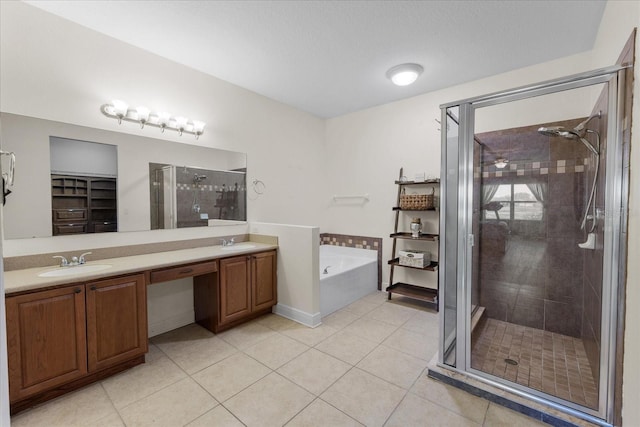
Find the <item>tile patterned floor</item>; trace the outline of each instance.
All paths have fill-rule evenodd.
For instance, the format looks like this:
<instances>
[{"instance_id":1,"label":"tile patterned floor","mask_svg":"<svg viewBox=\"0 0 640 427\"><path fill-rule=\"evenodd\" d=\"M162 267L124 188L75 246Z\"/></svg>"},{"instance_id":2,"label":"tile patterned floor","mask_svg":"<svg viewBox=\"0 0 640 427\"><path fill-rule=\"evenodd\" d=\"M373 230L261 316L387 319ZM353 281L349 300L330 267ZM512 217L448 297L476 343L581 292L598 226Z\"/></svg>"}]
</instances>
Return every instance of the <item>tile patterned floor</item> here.
<instances>
[{"instance_id":1,"label":"tile patterned floor","mask_svg":"<svg viewBox=\"0 0 640 427\"><path fill-rule=\"evenodd\" d=\"M327 317L321 327L311 329L272 314L217 335L193 324L152 338L146 363L107 379L28 410L12 418L12 426L46 427L89 426L111 427L132 426L313 426L496 426L500 425L535 426L543 425L534 420L454 388L430 379L426 375L426 365L437 350L437 314L401 297L388 302L385 293L374 293Z\"/></svg>"},{"instance_id":2,"label":"tile patterned floor","mask_svg":"<svg viewBox=\"0 0 640 427\"><path fill-rule=\"evenodd\" d=\"M488 318L482 321L474 333L472 352L472 367L482 371L550 394L579 404L597 408L598 398L596 386L583 344L581 339ZM517 361L517 365L506 363L505 358Z\"/></svg>"}]
</instances>

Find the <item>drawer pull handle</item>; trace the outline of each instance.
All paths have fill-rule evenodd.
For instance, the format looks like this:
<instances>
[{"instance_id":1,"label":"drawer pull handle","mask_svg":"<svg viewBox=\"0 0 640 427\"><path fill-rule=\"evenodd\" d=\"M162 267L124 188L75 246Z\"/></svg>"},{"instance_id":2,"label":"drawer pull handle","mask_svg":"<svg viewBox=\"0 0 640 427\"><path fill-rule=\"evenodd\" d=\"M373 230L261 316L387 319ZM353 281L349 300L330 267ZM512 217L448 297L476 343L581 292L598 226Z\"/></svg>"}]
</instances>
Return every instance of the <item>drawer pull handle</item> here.
<instances>
[{"instance_id":1,"label":"drawer pull handle","mask_svg":"<svg viewBox=\"0 0 640 427\"><path fill-rule=\"evenodd\" d=\"M74 293L81 293L81 289L80 288L76 288L75 290L74 288Z\"/></svg>"},{"instance_id":2,"label":"drawer pull handle","mask_svg":"<svg viewBox=\"0 0 640 427\"><path fill-rule=\"evenodd\" d=\"M92 286L91 285L90 290L95 291L97 289L96 286Z\"/></svg>"},{"instance_id":3,"label":"drawer pull handle","mask_svg":"<svg viewBox=\"0 0 640 427\"><path fill-rule=\"evenodd\" d=\"M178 273L181 274L187 274L193 272L193 269L191 268L187 268L189 269L182 270Z\"/></svg>"}]
</instances>

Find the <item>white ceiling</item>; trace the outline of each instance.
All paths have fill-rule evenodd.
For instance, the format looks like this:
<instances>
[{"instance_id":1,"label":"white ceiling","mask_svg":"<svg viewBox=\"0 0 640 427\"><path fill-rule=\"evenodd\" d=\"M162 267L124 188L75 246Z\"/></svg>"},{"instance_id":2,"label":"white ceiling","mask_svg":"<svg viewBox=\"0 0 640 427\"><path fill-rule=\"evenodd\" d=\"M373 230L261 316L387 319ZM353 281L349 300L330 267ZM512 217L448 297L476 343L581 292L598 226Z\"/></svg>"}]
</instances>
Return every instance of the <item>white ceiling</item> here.
<instances>
[{"instance_id":1,"label":"white ceiling","mask_svg":"<svg viewBox=\"0 0 640 427\"><path fill-rule=\"evenodd\" d=\"M605 5L604 1L275 1L268 0L252 1L41 1L28 3L115 38L323 118L332 117L588 50L592 48ZM384 75L391 66L406 62L420 63L426 71L413 86L395 87Z\"/></svg>"}]
</instances>

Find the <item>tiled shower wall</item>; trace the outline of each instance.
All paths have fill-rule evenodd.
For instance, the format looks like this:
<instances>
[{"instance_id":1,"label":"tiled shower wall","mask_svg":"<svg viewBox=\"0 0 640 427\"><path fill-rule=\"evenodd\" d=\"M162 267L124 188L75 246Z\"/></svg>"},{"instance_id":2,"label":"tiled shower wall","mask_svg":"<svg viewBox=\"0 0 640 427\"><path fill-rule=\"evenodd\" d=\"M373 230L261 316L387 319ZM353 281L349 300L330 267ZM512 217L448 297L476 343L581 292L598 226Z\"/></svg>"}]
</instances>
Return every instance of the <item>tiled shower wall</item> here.
<instances>
[{"instance_id":1,"label":"tiled shower wall","mask_svg":"<svg viewBox=\"0 0 640 427\"><path fill-rule=\"evenodd\" d=\"M548 185L542 221L515 221L510 224L510 232L506 238L504 253L494 246L481 244L480 267L481 271L480 302L489 317L575 337L582 338L584 322L591 322L592 315L583 310L587 288L585 277L601 278L585 265L585 252L595 253L578 248L577 244L586 240L586 234L580 230L580 221L585 207L591 168L588 151L580 142L541 135L536 130L541 126L554 126L575 127L582 119L510 129L475 135L484 146L482 167L475 170L476 178L487 184L527 183L534 182ZM499 157L510 159L506 169L497 169L492 161Z\"/></svg>"},{"instance_id":2,"label":"tiled shower wall","mask_svg":"<svg viewBox=\"0 0 640 427\"><path fill-rule=\"evenodd\" d=\"M349 247L364 249L377 250L378 281L378 290L381 290L382 286L382 239L373 237L347 235L327 233L320 233L320 245L329 245Z\"/></svg>"}]
</instances>

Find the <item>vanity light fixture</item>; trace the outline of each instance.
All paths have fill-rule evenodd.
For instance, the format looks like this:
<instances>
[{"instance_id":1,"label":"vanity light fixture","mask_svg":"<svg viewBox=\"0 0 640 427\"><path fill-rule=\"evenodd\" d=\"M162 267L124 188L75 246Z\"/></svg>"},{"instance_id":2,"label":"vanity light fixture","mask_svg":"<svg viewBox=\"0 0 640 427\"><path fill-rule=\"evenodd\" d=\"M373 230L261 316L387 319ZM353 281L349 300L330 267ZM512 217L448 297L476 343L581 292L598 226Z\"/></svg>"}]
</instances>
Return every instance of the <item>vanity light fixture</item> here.
<instances>
[{"instance_id":1,"label":"vanity light fixture","mask_svg":"<svg viewBox=\"0 0 640 427\"><path fill-rule=\"evenodd\" d=\"M407 63L405 64L401 64L393 67L387 71L386 75L395 85L400 86L406 86L414 83L423 71L423 67L421 65L413 63Z\"/></svg>"},{"instance_id":2,"label":"vanity light fixture","mask_svg":"<svg viewBox=\"0 0 640 427\"><path fill-rule=\"evenodd\" d=\"M502 157L498 158L494 161L494 163L495 167L499 169L504 169L507 165L509 161L506 159Z\"/></svg>"},{"instance_id":3,"label":"vanity light fixture","mask_svg":"<svg viewBox=\"0 0 640 427\"><path fill-rule=\"evenodd\" d=\"M102 105L101 110L105 116L117 119L119 124L125 121L139 123L142 129L146 126L151 126L160 128L163 133L165 129L171 129L177 131L181 137L183 133L193 134L198 139L204 132L205 122L196 120L190 120L184 116L173 117L169 112L153 112L143 106L139 106L132 110L125 102L118 100L114 100L109 103Z\"/></svg>"}]
</instances>

